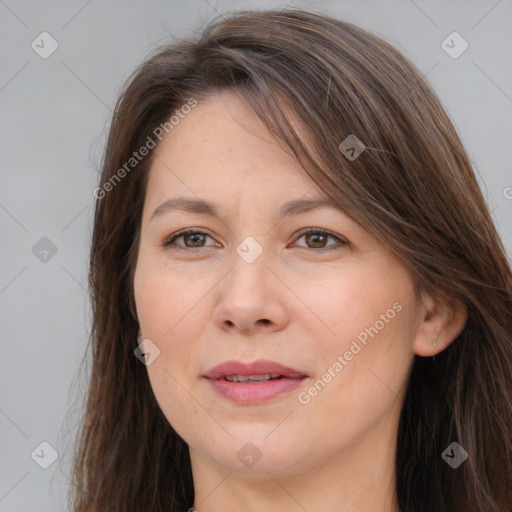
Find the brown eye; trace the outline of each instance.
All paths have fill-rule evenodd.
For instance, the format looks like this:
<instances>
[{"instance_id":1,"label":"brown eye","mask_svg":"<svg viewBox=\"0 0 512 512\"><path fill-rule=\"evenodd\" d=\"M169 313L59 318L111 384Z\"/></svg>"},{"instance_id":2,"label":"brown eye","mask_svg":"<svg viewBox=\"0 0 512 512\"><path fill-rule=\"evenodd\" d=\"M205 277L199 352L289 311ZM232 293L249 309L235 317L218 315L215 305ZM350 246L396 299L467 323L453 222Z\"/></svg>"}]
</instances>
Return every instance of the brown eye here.
<instances>
[{"instance_id":1,"label":"brown eye","mask_svg":"<svg viewBox=\"0 0 512 512\"><path fill-rule=\"evenodd\" d=\"M166 247L170 249L185 250L190 249L197 248L210 247L206 245L205 246L206 238L212 238L205 233L200 231L194 230L187 230L175 233L168 238L163 244L165 248ZM178 244L175 242L179 239L183 239L184 244Z\"/></svg>"},{"instance_id":2,"label":"brown eye","mask_svg":"<svg viewBox=\"0 0 512 512\"><path fill-rule=\"evenodd\" d=\"M307 246L299 245L299 247L307 249L320 249L315 252L326 252L332 250L338 249L349 244L346 241L331 233L323 230L313 229L308 229L301 232L299 239L304 238ZM327 245L329 238L336 240L339 243L335 244Z\"/></svg>"},{"instance_id":3,"label":"brown eye","mask_svg":"<svg viewBox=\"0 0 512 512\"><path fill-rule=\"evenodd\" d=\"M205 239L205 235L204 234L199 232L194 233L182 235L183 238L185 242L185 246L190 247L202 247L204 243ZM186 243L188 242L186 241L190 241L190 245Z\"/></svg>"},{"instance_id":4,"label":"brown eye","mask_svg":"<svg viewBox=\"0 0 512 512\"><path fill-rule=\"evenodd\" d=\"M317 229L306 229L301 232L298 239L304 238L306 245L297 245L301 248L306 249L317 250L314 252L325 252L341 248L343 246L348 245L348 242L329 232ZM211 247L212 245L206 245L206 239L211 237L206 233L196 230L189 229L175 233L168 238L162 245L171 250L185 250ZM338 242L327 246L329 239L332 239ZM178 239L183 239L183 243L176 243Z\"/></svg>"},{"instance_id":5,"label":"brown eye","mask_svg":"<svg viewBox=\"0 0 512 512\"><path fill-rule=\"evenodd\" d=\"M305 235L305 239L308 244L312 244L312 247L317 248L321 248L325 247L326 243L327 243L328 235L327 235L320 233L309 233Z\"/></svg>"}]
</instances>

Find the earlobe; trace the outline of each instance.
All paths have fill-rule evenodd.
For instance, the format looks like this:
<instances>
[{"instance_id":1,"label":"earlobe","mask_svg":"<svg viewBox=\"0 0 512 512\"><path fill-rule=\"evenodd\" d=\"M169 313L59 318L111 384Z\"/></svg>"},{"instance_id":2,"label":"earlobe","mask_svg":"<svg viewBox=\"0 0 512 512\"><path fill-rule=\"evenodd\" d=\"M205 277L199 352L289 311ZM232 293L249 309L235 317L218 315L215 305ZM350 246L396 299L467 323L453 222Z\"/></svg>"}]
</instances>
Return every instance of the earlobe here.
<instances>
[{"instance_id":1,"label":"earlobe","mask_svg":"<svg viewBox=\"0 0 512 512\"><path fill-rule=\"evenodd\" d=\"M413 343L413 349L415 354L424 357L431 357L436 355L448 347L460 334L466 325L468 314L466 305L460 300L453 297L441 296L434 298L428 295L422 295L422 319L416 333Z\"/></svg>"}]
</instances>

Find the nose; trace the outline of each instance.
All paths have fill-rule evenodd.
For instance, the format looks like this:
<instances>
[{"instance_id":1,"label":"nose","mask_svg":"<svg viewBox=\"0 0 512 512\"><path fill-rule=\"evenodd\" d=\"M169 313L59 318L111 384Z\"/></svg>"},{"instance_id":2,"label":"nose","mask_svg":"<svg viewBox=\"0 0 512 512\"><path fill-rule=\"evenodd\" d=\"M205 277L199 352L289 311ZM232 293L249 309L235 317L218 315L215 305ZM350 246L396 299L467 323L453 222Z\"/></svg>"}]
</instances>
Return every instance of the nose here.
<instances>
[{"instance_id":1,"label":"nose","mask_svg":"<svg viewBox=\"0 0 512 512\"><path fill-rule=\"evenodd\" d=\"M259 333L268 333L285 328L289 321L289 312L286 307L285 296L288 291L283 283L269 266L270 261L264 256L265 252L252 263L248 263L237 254L235 254L232 268L219 284L219 290L213 313L213 321L224 331L247 335Z\"/></svg>"}]
</instances>

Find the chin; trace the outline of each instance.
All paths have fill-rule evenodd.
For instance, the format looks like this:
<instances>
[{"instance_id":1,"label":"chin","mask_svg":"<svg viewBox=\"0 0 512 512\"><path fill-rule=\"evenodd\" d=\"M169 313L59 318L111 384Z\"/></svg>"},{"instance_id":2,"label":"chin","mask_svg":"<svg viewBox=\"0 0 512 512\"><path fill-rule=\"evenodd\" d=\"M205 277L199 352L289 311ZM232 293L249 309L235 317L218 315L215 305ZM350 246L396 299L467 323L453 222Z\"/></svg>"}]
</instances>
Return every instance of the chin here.
<instances>
[{"instance_id":1,"label":"chin","mask_svg":"<svg viewBox=\"0 0 512 512\"><path fill-rule=\"evenodd\" d=\"M268 473L275 475L287 475L296 474L300 467L300 463L304 456L300 451L307 443L296 444L290 441L297 436L287 435L284 431L278 434L271 429L266 425L256 430L248 427L236 429L232 428L228 429L234 438L225 439L225 443L218 443L214 446L203 446L203 450L207 452L218 463L230 471L234 471L241 475L245 475L250 478L263 479L269 479Z\"/></svg>"}]
</instances>

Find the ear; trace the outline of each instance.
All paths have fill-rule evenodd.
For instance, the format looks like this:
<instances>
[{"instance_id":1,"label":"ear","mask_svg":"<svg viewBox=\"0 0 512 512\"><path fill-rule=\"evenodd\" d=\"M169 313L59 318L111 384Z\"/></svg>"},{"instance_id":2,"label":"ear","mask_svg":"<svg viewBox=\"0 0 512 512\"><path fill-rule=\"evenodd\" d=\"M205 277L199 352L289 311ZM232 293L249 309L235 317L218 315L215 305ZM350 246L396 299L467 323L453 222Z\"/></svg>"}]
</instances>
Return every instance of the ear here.
<instances>
[{"instance_id":1,"label":"ear","mask_svg":"<svg viewBox=\"0 0 512 512\"><path fill-rule=\"evenodd\" d=\"M419 325L413 343L413 350L415 354L424 357L431 357L441 352L449 346L457 337L462 331L467 321L468 314L466 305L458 299L445 296L440 296L435 298L425 293L421 293L421 300L422 306L419 313L423 316L419 320Z\"/></svg>"}]
</instances>

